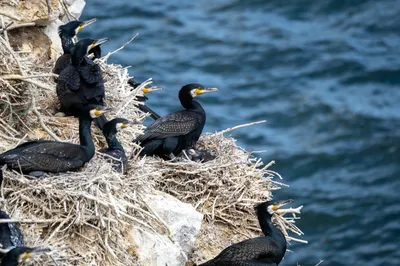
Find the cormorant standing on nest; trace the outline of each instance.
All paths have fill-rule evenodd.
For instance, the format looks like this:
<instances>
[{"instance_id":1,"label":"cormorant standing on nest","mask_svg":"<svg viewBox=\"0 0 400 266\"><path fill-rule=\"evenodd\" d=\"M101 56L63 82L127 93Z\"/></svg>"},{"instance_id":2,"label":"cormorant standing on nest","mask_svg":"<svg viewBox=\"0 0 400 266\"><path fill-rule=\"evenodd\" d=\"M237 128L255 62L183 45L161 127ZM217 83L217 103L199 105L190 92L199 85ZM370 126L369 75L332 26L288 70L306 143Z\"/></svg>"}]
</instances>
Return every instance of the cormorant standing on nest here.
<instances>
[{"instance_id":1,"label":"cormorant standing on nest","mask_svg":"<svg viewBox=\"0 0 400 266\"><path fill-rule=\"evenodd\" d=\"M61 111L66 113L68 115L73 115L78 116L82 109L88 104L103 105L104 103L105 94L104 83L100 67L87 57L88 51L108 41L108 38L104 38L99 40L85 39L81 40L73 47L71 57L71 63L60 73L57 84L56 91L61 104ZM102 128L107 121L104 116L103 116L95 120L95 121L99 128Z\"/></svg>"},{"instance_id":2,"label":"cormorant standing on nest","mask_svg":"<svg viewBox=\"0 0 400 266\"><path fill-rule=\"evenodd\" d=\"M33 248L25 247L15 247L9 251L5 254L1 261L1 265L0 266L16 266L30 258L32 254L37 253L41 253L50 251L50 249Z\"/></svg>"},{"instance_id":3,"label":"cormorant standing on nest","mask_svg":"<svg viewBox=\"0 0 400 266\"><path fill-rule=\"evenodd\" d=\"M103 149L99 150L100 153L104 153L111 157L116 158L114 159L110 158L110 160L113 165L113 169L124 174L126 173L127 169L127 158L123 147L116 137L118 131L122 129L127 127L132 124L140 124L140 121L129 121L125 119L121 118L115 118L105 124L102 130L104 136L105 136L108 146L108 148Z\"/></svg>"},{"instance_id":4,"label":"cormorant standing on nest","mask_svg":"<svg viewBox=\"0 0 400 266\"><path fill-rule=\"evenodd\" d=\"M148 100L147 96L145 94L155 91L159 90L163 90L164 88L160 86L145 86L142 91L144 95L142 96L138 96L135 98L139 101L144 103L144 102ZM156 120L162 116L159 115L151 109L144 104L143 105L139 104L138 107L139 110L146 113L150 113L150 117L155 120ZM128 82L133 88L137 88L141 83L137 83L132 77Z\"/></svg>"},{"instance_id":5,"label":"cormorant standing on nest","mask_svg":"<svg viewBox=\"0 0 400 266\"><path fill-rule=\"evenodd\" d=\"M12 222L8 223L0 223L0 248L3 249L8 249L12 247L20 247L24 246L24 241L22 232L16 224ZM9 219L11 218L4 212L5 211L0 210L0 220ZM2 258L4 254L0 253L0 258Z\"/></svg>"},{"instance_id":6,"label":"cormorant standing on nest","mask_svg":"<svg viewBox=\"0 0 400 266\"><path fill-rule=\"evenodd\" d=\"M173 158L181 152L189 148L194 147L201 134L206 121L206 114L204 110L198 102L193 100L194 98L207 92L215 92L219 90L215 88L206 88L200 84L190 84L183 86L179 92L179 98L182 105L185 109L181 111L159 118L147 127L143 135L139 136L135 141L140 142L143 149L140 155L148 155L150 156L157 155L164 158Z\"/></svg>"},{"instance_id":7,"label":"cormorant standing on nest","mask_svg":"<svg viewBox=\"0 0 400 266\"><path fill-rule=\"evenodd\" d=\"M277 266L281 261L286 251L286 239L282 232L273 225L271 219L272 215L281 207L294 201L292 200L287 200L285 201L268 201L257 205L255 208L261 228L265 236L249 239L232 245L223 250L217 257L199 266Z\"/></svg>"},{"instance_id":8,"label":"cormorant standing on nest","mask_svg":"<svg viewBox=\"0 0 400 266\"><path fill-rule=\"evenodd\" d=\"M110 110L101 106L93 106L91 105L84 108L79 118L79 129L80 145L66 142L62 142L47 140L42 140L30 141L22 144L13 149L0 154L0 165L7 164L9 168L36 176L41 176L45 172L52 172L54 173L72 171L80 168L94 156L95 148L91 134L91 125L92 119L99 117Z\"/></svg>"},{"instance_id":9,"label":"cormorant standing on nest","mask_svg":"<svg viewBox=\"0 0 400 266\"><path fill-rule=\"evenodd\" d=\"M64 25L59 26L58 30L59 36L61 40L63 50L63 54L57 60L54 68L52 72L59 75L62 71L64 69L71 63L71 51L75 43L75 38L80 31L87 26L95 22L96 22L96 18L86 21L71 21ZM93 52L95 51L90 51Z\"/></svg>"}]
</instances>

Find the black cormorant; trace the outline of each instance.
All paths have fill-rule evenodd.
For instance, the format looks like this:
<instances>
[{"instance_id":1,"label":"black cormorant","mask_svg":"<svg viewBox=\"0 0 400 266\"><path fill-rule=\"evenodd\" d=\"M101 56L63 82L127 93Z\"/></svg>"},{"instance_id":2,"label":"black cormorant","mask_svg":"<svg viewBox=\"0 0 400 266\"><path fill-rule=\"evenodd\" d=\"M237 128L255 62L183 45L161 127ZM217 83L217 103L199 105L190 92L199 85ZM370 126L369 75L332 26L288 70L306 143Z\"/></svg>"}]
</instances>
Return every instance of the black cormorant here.
<instances>
[{"instance_id":1,"label":"black cormorant","mask_svg":"<svg viewBox=\"0 0 400 266\"><path fill-rule=\"evenodd\" d=\"M121 144L118 140L116 136L118 131L122 129L127 127L132 124L140 124L140 121L129 121L125 119L121 118L115 118L105 124L102 130L104 136L105 136L108 146L108 148L103 149L99 150L100 153L104 153L111 157L110 160L113 165L113 169L119 172L126 173L127 169L127 158L124 149Z\"/></svg>"},{"instance_id":2,"label":"black cormorant","mask_svg":"<svg viewBox=\"0 0 400 266\"><path fill-rule=\"evenodd\" d=\"M97 40L87 39L81 40L73 47L71 57L71 62L60 74L58 79L56 88L58 98L61 104L61 111L69 115L73 115L78 116L84 106L91 104L102 105L104 104L105 94L104 83L100 67L87 57L89 50L94 48L109 40L107 38ZM107 122L103 116L95 120L96 124L101 128Z\"/></svg>"},{"instance_id":3,"label":"black cormorant","mask_svg":"<svg viewBox=\"0 0 400 266\"><path fill-rule=\"evenodd\" d=\"M100 116L109 111L109 109L101 106L94 106L90 105L85 107L79 117L79 129L80 145L66 142L62 142L47 140L42 140L30 141L22 144L13 149L0 154L0 165L7 164L9 168L36 176L41 176L45 172L51 172L55 173L76 170L80 168L94 156L95 148L91 135L91 125L92 119Z\"/></svg>"},{"instance_id":4,"label":"black cormorant","mask_svg":"<svg viewBox=\"0 0 400 266\"><path fill-rule=\"evenodd\" d=\"M46 249L39 248L19 247L15 247L6 253L1 260L1 262L0 266L17 266L25 261L30 258L32 254L37 253L41 253L50 251L50 249L44 248Z\"/></svg>"},{"instance_id":5,"label":"black cormorant","mask_svg":"<svg viewBox=\"0 0 400 266\"><path fill-rule=\"evenodd\" d=\"M159 90L163 90L164 88L160 86L145 86L142 91L144 95L142 96L138 96L135 98L139 101L144 103L144 102L148 100L147 96L145 94L155 91ZM146 113L150 113L150 117L155 120L156 120L162 116L159 115L147 106L148 105L143 104L139 104L138 107L139 110ZM133 88L137 88L141 83L137 83L132 77L128 82Z\"/></svg>"},{"instance_id":6,"label":"black cormorant","mask_svg":"<svg viewBox=\"0 0 400 266\"><path fill-rule=\"evenodd\" d=\"M275 211L287 204L293 202L293 200L288 200L284 201L269 201L259 204L255 208L260 226L265 236L249 239L232 245L223 250L217 257L199 266L227 266L229 265L234 266L277 266L281 261L286 251L286 239L282 232L273 225L271 218Z\"/></svg>"},{"instance_id":7,"label":"black cormorant","mask_svg":"<svg viewBox=\"0 0 400 266\"><path fill-rule=\"evenodd\" d=\"M188 156L190 160L197 162L207 162L215 159L216 157L216 156L212 151L208 150L196 150L192 148L186 151Z\"/></svg>"},{"instance_id":8,"label":"black cormorant","mask_svg":"<svg viewBox=\"0 0 400 266\"><path fill-rule=\"evenodd\" d=\"M57 60L54 68L52 72L59 75L63 69L64 69L70 64L71 60L71 51L75 43L75 38L80 31L87 26L95 22L96 20L95 18L87 21L73 21L69 22L64 25L59 26L58 30L59 38L60 36L63 51L63 55L60 56ZM93 52L95 51L90 51Z\"/></svg>"},{"instance_id":9,"label":"black cormorant","mask_svg":"<svg viewBox=\"0 0 400 266\"><path fill-rule=\"evenodd\" d=\"M158 119L148 126L147 127L143 135L139 136L135 141L140 142L142 147L141 155L148 155L150 156L157 155L163 158L172 158L182 152L182 150L194 147L201 134L206 121L206 114L204 110L198 102L193 100L196 97L207 92L215 92L219 90L215 88L206 88L200 84L190 84L183 86L179 92L179 98L182 105L185 109L181 111L164 116Z\"/></svg>"},{"instance_id":10,"label":"black cormorant","mask_svg":"<svg viewBox=\"0 0 400 266\"><path fill-rule=\"evenodd\" d=\"M16 224L12 222L8 223L0 223L0 248L3 249L8 249L12 247L20 247L24 246L24 241L22 232ZM5 211L0 210L0 220L9 219L11 218L4 212ZM0 253L0 258L2 258L4 254ZM0 176L2 172L3 171L0 171Z\"/></svg>"}]
</instances>

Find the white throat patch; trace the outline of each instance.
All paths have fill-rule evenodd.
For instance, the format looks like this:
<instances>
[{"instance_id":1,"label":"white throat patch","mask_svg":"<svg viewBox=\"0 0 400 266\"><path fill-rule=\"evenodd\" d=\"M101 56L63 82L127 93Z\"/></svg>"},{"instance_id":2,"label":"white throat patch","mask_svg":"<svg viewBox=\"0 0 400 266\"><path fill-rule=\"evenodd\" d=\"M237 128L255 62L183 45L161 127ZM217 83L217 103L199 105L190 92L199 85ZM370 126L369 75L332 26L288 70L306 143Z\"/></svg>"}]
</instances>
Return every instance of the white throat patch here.
<instances>
[{"instance_id":1,"label":"white throat patch","mask_svg":"<svg viewBox=\"0 0 400 266\"><path fill-rule=\"evenodd\" d=\"M190 93L192 97L193 98L197 97L197 95L196 90L198 89L194 89L190 91Z\"/></svg>"},{"instance_id":2,"label":"white throat patch","mask_svg":"<svg viewBox=\"0 0 400 266\"><path fill-rule=\"evenodd\" d=\"M273 209L273 205L271 205L267 207L267 210L270 215L271 215L275 213Z\"/></svg>"},{"instance_id":3,"label":"white throat patch","mask_svg":"<svg viewBox=\"0 0 400 266\"><path fill-rule=\"evenodd\" d=\"M119 131L123 128L122 127L123 123L117 123L116 126L116 130Z\"/></svg>"}]
</instances>

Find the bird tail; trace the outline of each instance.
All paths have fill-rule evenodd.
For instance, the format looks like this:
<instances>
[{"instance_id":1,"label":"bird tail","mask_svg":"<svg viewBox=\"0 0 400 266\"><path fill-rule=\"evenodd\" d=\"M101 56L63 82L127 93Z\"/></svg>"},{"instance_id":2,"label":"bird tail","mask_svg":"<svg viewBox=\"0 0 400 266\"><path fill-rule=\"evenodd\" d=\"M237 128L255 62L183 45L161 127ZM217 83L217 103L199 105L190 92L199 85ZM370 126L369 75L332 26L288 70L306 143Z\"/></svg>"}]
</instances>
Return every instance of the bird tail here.
<instances>
[{"instance_id":1,"label":"bird tail","mask_svg":"<svg viewBox=\"0 0 400 266\"><path fill-rule=\"evenodd\" d=\"M107 118L103 115L99 117L94 119L94 121L97 127L102 130L103 129L105 124L108 122Z\"/></svg>"},{"instance_id":2,"label":"bird tail","mask_svg":"<svg viewBox=\"0 0 400 266\"><path fill-rule=\"evenodd\" d=\"M145 105L140 105L142 104L138 105L138 109L142 111L143 112L152 114L150 116L150 117L155 120L159 119L160 117L160 115L159 115L147 106Z\"/></svg>"}]
</instances>

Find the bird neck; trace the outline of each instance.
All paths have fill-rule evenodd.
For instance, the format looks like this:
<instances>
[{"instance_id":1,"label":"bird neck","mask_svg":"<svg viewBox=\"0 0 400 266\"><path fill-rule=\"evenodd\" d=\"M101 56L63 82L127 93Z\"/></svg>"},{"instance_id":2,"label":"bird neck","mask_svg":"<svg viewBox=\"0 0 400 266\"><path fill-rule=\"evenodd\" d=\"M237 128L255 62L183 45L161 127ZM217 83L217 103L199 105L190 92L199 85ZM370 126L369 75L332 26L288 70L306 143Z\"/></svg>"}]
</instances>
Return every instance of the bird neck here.
<instances>
[{"instance_id":1,"label":"bird neck","mask_svg":"<svg viewBox=\"0 0 400 266\"><path fill-rule=\"evenodd\" d=\"M190 101L181 101L182 106L186 109L194 110L199 111L203 113L205 113L205 112L201 105L196 101L192 100Z\"/></svg>"},{"instance_id":2,"label":"bird neck","mask_svg":"<svg viewBox=\"0 0 400 266\"><path fill-rule=\"evenodd\" d=\"M271 215L270 215L267 213L260 213L258 214L258 218L260 225L261 229L265 236L282 235L280 236L284 237L281 231L274 226L271 220Z\"/></svg>"},{"instance_id":3,"label":"bird neck","mask_svg":"<svg viewBox=\"0 0 400 266\"><path fill-rule=\"evenodd\" d=\"M59 35L60 37L64 54L70 54L71 52L71 50L74 45L73 39L66 34L62 32L61 31Z\"/></svg>"},{"instance_id":4,"label":"bird neck","mask_svg":"<svg viewBox=\"0 0 400 266\"><path fill-rule=\"evenodd\" d=\"M116 136L116 134L114 134L106 138L107 142L109 148L118 149L124 150L123 149L123 148L121 144L118 140Z\"/></svg>"},{"instance_id":5,"label":"bird neck","mask_svg":"<svg viewBox=\"0 0 400 266\"><path fill-rule=\"evenodd\" d=\"M79 131L80 141L80 145L86 148L89 156L93 157L95 150L95 148L93 140L91 134L91 124L92 120L90 118L84 117L80 117L79 120Z\"/></svg>"}]
</instances>

